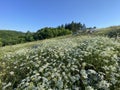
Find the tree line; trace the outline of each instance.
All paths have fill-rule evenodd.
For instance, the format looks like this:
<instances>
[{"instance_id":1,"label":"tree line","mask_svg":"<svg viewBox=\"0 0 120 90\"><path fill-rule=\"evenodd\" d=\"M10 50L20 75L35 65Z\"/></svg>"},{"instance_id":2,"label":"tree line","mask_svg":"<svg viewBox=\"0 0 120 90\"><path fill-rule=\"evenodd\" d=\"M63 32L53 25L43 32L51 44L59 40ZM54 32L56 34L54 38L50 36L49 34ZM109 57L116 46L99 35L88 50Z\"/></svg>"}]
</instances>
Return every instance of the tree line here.
<instances>
[{"instance_id":1,"label":"tree line","mask_svg":"<svg viewBox=\"0 0 120 90\"><path fill-rule=\"evenodd\" d=\"M11 32L7 30L8 31L3 30L2 32L5 32L3 33L0 32L1 33L0 36L0 46L12 45L22 43L29 42L33 41L46 39L50 38L54 38L54 37L66 35L70 34L74 34L78 32L79 31L85 31L87 28L85 24L81 24L80 22L76 22L72 21L71 23L63 24L56 27L45 27L36 31L37 32L32 32L28 31L25 33L14 31Z\"/></svg>"}]
</instances>

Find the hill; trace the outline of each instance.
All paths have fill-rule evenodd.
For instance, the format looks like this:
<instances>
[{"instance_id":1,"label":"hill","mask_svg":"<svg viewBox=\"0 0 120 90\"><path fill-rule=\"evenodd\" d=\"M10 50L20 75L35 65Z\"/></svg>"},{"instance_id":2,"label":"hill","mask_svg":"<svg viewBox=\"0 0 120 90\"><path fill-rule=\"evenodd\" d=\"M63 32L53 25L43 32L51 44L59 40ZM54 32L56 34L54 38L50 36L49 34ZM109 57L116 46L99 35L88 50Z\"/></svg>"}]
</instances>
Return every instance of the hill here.
<instances>
[{"instance_id":1,"label":"hill","mask_svg":"<svg viewBox=\"0 0 120 90\"><path fill-rule=\"evenodd\" d=\"M4 45L8 45L17 44L19 42L20 38L21 37L25 35L25 33L17 31L9 30L0 30L0 38L2 39L3 47Z\"/></svg>"},{"instance_id":2,"label":"hill","mask_svg":"<svg viewBox=\"0 0 120 90\"><path fill-rule=\"evenodd\" d=\"M98 29L97 30L95 33L97 35L102 35L110 37L114 37L119 36L120 38L120 26L112 26L110 27Z\"/></svg>"},{"instance_id":3,"label":"hill","mask_svg":"<svg viewBox=\"0 0 120 90\"><path fill-rule=\"evenodd\" d=\"M0 41L2 44L2 46L11 45L18 44L19 43L32 42L33 41L45 39L52 38L54 37L67 35L72 33L70 30L62 28L58 27L60 28L49 28L45 27L47 28L43 28L39 30L36 32L32 32L28 31L25 33L15 31L3 30L0 31L0 37L2 40L3 41L0 40Z\"/></svg>"},{"instance_id":4,"label":"hill","mask_svg":"<svg viewBox=\"0 0 120 90\"><path fill-rule=\"evenodd\" d=\"M24 35L24 33L19 31L7 30L0 30L0 38L8 38L13 37L11 38L16 37L23 35Z\"/></svg>"},{"instance_id":5,"label":"hill","mask_svg":"<svg viewBox=\"0 0 120 90\"><path fill-rule=\"evenodd\" d=\"M14 90L12 89L19 90L119 90L120 88L120 65L119 61L120 57L120 42L111 38L100 36L82 36L68 35L70 36L56 37L58 38L47 39L39 41L31 42L23 44L14 45L12 46L0 47L0 59L0 89L7 90Z\"/></svg>"},{"instance_id":6,"label":"hill","mask_svg":"<svg viewBox=\"0 0 120 90\"><path fill-rule=\"evenodd\" d=\"M59 36L61 36L73 33L74 34L76 33L74 32L69 31L69 29L63 29L65 28L61 26L60 28L60 26L57 28L43 28L34 33L29 32L29 31L25 33L16 31L4 30L0 30L0 47L1 45L3 46L8 45L12 45L20 43L29 42L39 40L51 38ZM111 37L120 37L120 26L111 26L111 27L99 29L95 30L95 32L93 32L93 35L99 35ZM89 32L90 34L93 29L94 31L94 29L95 28L91 29L86 28L86 30L79 30L81 31L77 34L84 35L89 35Z\"/></svg>"}]
</instances>

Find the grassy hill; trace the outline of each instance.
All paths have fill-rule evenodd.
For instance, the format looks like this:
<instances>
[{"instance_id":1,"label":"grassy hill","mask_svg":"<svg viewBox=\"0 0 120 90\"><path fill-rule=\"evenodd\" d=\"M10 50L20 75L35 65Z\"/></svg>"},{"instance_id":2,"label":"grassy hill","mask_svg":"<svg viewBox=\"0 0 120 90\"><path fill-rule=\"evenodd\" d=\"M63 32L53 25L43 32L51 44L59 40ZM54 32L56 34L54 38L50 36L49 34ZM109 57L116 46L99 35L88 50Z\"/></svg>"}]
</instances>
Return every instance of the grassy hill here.
<instances>
[{"instance_id":1,"label":"grassy hill","mask_svg":"<svg viewBox=\"0 0 120 90\"><path fill-rule=\"evenodd\" d=\"M10 46L2 47L0 49L0 61L0 89L9 90L14 90L12 89L19 90L66 90L95 90L93 89L100 90L119 90L120 88L120 65L119 61L120 57L120 42L116 41L112 38L111 39L106 37L99 36L74 36L70 35L68 36L58 37L56 38L43 40L41 41L27 43Z\"/></svg>"},{"instance_id":2,"label":"grassy hill","mask_svg":"<svg viewBox=\"0 0 120 90\"><path fill-rule=\"evenodd\" d=\"M110 27L98 29L95 33L97 35L105 35L110 37L114 37L119 36L120 38L120 26L112 26Z\"/></svg>"}]
</instances>

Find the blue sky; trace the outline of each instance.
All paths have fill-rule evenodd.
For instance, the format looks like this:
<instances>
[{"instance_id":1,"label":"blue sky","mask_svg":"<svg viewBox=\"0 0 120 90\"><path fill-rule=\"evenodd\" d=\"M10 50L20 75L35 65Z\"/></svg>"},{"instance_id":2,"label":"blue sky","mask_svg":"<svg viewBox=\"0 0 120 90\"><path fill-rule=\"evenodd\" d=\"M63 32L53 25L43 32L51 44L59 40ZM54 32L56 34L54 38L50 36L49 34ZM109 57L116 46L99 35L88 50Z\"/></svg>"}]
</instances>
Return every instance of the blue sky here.
<instances>
[{"instance_id":1,"label":"blue sky","mask_svg":"<svg viewBox=\"0 0 120 90\"><path fill-rule=\"evenodd\" d=\"M0 0L0 29L5 29L23 31L25 32L29 30L32 31L36 31L41 28L48 26L49 27L55 27L62 24L68 23L72 21L81 22L81 23L85 23L87 27L94 26L98 27L99 28L111 26L116 25L120 25L120 0Z\"/></svg>"}]
</instances>

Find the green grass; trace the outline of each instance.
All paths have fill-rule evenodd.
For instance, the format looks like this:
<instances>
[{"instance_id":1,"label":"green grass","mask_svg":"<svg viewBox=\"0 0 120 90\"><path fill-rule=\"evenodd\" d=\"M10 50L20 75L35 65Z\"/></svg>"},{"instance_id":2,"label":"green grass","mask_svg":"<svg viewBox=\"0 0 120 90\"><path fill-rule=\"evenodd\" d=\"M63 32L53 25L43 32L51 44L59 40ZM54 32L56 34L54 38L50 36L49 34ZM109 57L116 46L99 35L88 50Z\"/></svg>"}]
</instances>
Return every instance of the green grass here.
<instances>
[{"instance_id":1,"label":"green grass","mask_svg":"<svg viewBox=\"0 0 120 90\"><path fill-rule=\"evenodd\" d=\"M120 33L120 26L112 26L110 27L98 29L97 30L95 33L95 35L104 35L102 36L107 35L111 32Z\"/></svg>"}]
</instances>

